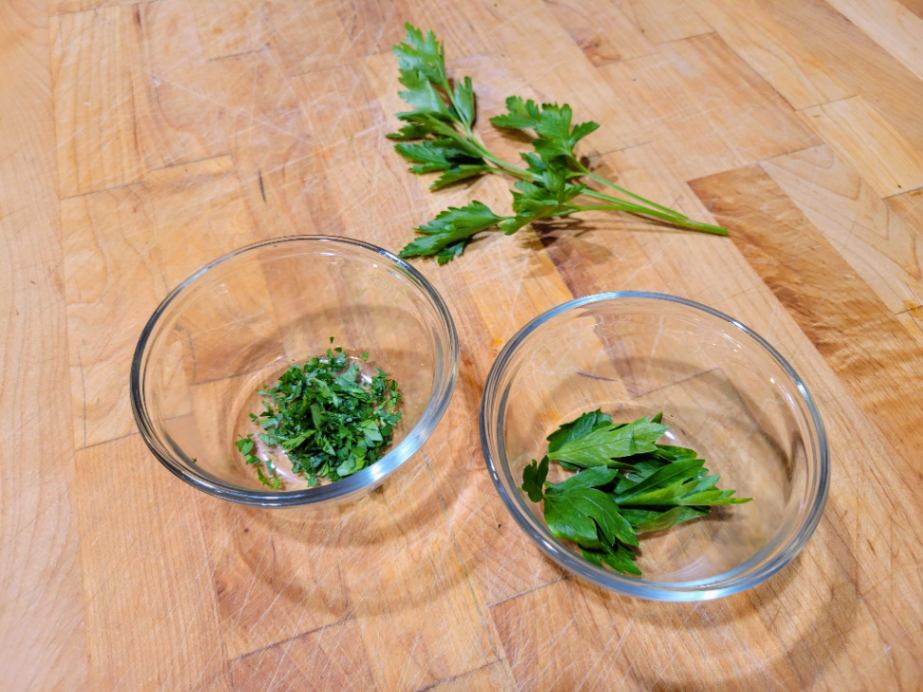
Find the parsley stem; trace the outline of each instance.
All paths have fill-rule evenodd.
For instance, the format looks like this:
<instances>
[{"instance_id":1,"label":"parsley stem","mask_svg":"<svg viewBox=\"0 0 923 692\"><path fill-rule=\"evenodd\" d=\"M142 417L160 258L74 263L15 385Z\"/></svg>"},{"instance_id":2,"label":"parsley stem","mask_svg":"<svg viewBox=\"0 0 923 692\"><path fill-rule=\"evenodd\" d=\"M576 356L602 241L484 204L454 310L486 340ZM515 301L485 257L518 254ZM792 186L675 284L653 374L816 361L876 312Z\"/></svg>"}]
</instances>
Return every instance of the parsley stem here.
<instances>
[{"instance_id":1,"label":"parsley stem","mask_svg":"<svg viewBox=\"0 0 923 692\"><path fill-rule=\"evenodd\" d=\"M594 173L578 162L580 172L593 180L633 198L643 204L638 204L588 188L581 194L609 202L609 205L597 205L590 207L581 207L582 210L596 209L601 210L623 211L632 214L654 218L691 230L725 236L729 233L724 227L692 220L681 213L652 201L623 188ZM480 151L483 157L496 166L491 172L504 172L526 181L533 182L539 177L529 171L509 163L492 154L480 140L471 132L470 128L465 128L468 133L468 141Z\"/></svg>"},{"instance_id":2,"label":"parsley stem","mask_svg":"<svg viewBox=\"0 0 923 692\"><path fill-rule=\"evenodd\" d=\"M509 164L489 154L485 154L484 157L496 166L500 172L504 172L515 177L525 181L532 182L535 178L535 176L524 169Z\"/></svg>"},{"instance_id":3,"label":"parsley stem","mask_svg":"<svg viewBox=\"0 0 923 692\"><path fill-rule=\"evenodd\" d=\"M535 177L532 173L525 169L518 167L503 160L491 153L481 141L468 128L469 136L469 142L476 147L477 147L483 158L490 162L500 170L520 179L532 182Z\"/></svg>"},{"instance_id":4,"label":"parsley stem","mask_svg":"<svg viewBox=\"0 0 923 692\"><path fill-rule=\"evenodd\" d=\"M458 132L450 126L441 124L438 129L439 134L449 138L458 143L462 148L467 150L472 154L480 155L484 153L484 148L473 135L466 136Z\"/></svg>"},{"instance_id":5,"label":"parsley stem","mask_svg":"<svg viewBox=\"0 0 923 692\"><path fill-rule=\"evenodd\" d=\"M584 211L621 211L638 216L654 218L690 230L724 236L728 235L728 231L723 227L693 220L681 215L670 214L605 195L589 194L596 191L587 190L582 194L609 200L610 204L584 205L577 205L575 210Z\"/></svg>"},{"instance_id":6,"label":"parsley stem","mask_svg":"<svg viewBox=\"0 0 923 692\"><path fill-rule=\"evenodd\" d=\"M586 188L582 194L593 198L617 204L624 204L631 205L635 207L650 208L645 204L640 204L598 191L591 188ZM657 211L662 214L678 221L688 220L688 217L675 210L669 209L661 209L655 206L651 211Z\"/></svg>"},{"instance_id":7,"label":"parsley stem","mask_svg":"<svg viewBox=\"0 0 923 692\"><path fill-rule=\"evenodd\" d=\"M589 178L603 185L635 199L645 204L656 208L666 213L682 215L670 208L653 201L645 198L610 181L603 177L593 172L577 160L580 171Z\"/></svg>"}]
</instances>

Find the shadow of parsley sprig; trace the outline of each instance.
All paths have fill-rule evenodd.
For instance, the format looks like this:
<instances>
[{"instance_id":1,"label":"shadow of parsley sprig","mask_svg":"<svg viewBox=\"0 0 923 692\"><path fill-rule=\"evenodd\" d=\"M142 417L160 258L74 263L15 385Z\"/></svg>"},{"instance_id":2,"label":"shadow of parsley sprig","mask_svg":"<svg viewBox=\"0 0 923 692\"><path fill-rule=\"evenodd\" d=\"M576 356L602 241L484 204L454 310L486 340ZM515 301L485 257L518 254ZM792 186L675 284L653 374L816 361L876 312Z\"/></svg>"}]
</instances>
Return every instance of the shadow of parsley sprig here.
<instances>
[{"instance_id":1,"label":"shadow of parsley sprig","mask_svg":"<svg viewBox=\"0 0 923 692\"><path fill-rule=\"evenodd\" d=\"M412 109L396 114L405 125L387 137L396 141L395 150L412 164L409 170L416 174L439 173L429 189L436 190L488 174L500 174L516 178L511 216L496 215L485 203L475 200L462 207L450 207L416 229L419 236L400 251L403 258L435 256L440 265L460 256L475 234L495 228L510 235L531 222L595 210L625 212L690 230L727 236L726 228L690 219L681 213L633 193L586 168L574 151L579 141L600 127L594 122L573 123L572 109L568 104L538 103L511 95L506 101L507 112L490 119L495 127L523 132L531 139L532 151L521 153L525 167L506 162L489 151L473 130L476 119L476 98L470 77L452 81L446 70L443 47L431 30L425 34L419 28L407 23L405 41L393 47L399 66L400 96ZM585 178L609 189L613 194L588 187Z\"/></svg>"},{"instance_id":2,"label":"shadow of parsley sprig","mask_svg":"<svg viewBox=\"0 0 923 692\"><path fill-rule=\"evenodd\" d=\"M641 576L635 557L640 534L661 531L707 515L712 507L745 503L751 499L735 497L735 490L717 488L720 476L710 474L703 461L693 449L657 443L669 429L662 422L662 414L628 423L614 424L610 416L597 409L563 425L547 438L547 452L541 461L533 461L523 469L523 490L533 502L544 502L544 518L553 536L576 543L585 559L598 566L606 565L618 572ZM551 461L576 474L559 483L545 483Z\"/></svg>"}]
</instances>

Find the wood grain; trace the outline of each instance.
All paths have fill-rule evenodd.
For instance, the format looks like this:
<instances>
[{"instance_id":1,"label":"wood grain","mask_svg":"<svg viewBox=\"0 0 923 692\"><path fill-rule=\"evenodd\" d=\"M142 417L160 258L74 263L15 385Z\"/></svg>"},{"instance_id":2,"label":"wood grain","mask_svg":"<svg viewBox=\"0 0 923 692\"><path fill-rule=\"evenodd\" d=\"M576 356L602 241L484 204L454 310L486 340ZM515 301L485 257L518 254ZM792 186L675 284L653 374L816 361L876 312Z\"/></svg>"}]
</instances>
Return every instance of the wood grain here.
<instances>
[{"instance_id":1,"label":"wood grain","mask_svg":"<svg viewBox=\"0 0 923 692\"><path fill-rule=\"evenodd\" d=\"M547 5L521 0L507 0L506 7L497 12L492 39L499 49L509 54L508 66L527 82L542 101L557 102L567 101L582 114L581 118L614 123L609 131L600 130L593 145L600 151L610 151L642 142L641 126L630 107L604 76L594 69L588 57L573 40L564 27L553 20L551 9ZM587 80L585 90L574 91L571 87L572 77L560 65L569 65ZM526 41L515 23L501 20L507 13L511 13L532 27L530 40Z\"/></svg>"},{"instance_id":2,"label":"wood grain","mask_svg":"<svg viewBox=\"0 0 923 692\"><path fill-rule=\"evenodd\" d=\"M512 682L505 660L494 663L457 677L447 679L430 688L441 692L485 692L510 686Z\"/></svg>"},{"instance_id":3,"label":"wood grain","mask_svg":"<svg viewBox=\"0 0 923 692\"><path fill-rule=\"evenodd\" d=\"M161 0L121 9L122 14L129 16L133 40L124 46L125 58L132 65L133 106L136 120L136 136L145 171L198 161L228 153L228 143L222 123L225 114L220 104L210 97L208 85L221 77L211 64L205 63L202 68L191 73L185 67L190 60L201 64L207 56L193 24L189 22L185 4L176 0Z\"/></svg>"},{"instance_id":4,"label":"wood grain","mask_svg":"<svg viewBox=\"0 0 923 692\"><path fill-rule=\"evenodd\" d=\"M265 5L252 3L245 0L237 0L225 1L209 0L195 4L196 26L208 57L213 59L252 52L261 49L268 41L268 13Z\"/></svg>"},{"instance_id":5,"label":"wood grain","mask_svg":"<svg viewBox=\"0 0 923 692\"><path fill-rule=\"evenodd\" d=\"M901 4L923 20L923 3L919 0L901 0Z\"/></svg>"},{"instance_id":6,"label":"wood grain","mask_svg":"<svg viewBox=\"0 0 923 692\"><path fill-rule=\"evenodd\" d=\"M892 312L899 314L923 304L923 281L921 277L921 258L923 254L923 237L919 232L921 220L916 202L921 198L918 191L882 200L855 170L824 145L765 161L760 165L784 191Z\"/></svg>"},{"instance_id":7,"label":"wood grain","mask_svg":"<svg viewBox=\"0 0 923 692\"><path fill-rule=\"evenodd\" d=\"M65 14L51 17L52 62L57 141L59 189L62 198L133 182L141 173L141 156L132 104L132 85L129 41L133 34L132 15L114 6L92 11Z\"/></svg>"},{"instance_id":8,"label":"wood grain","mask_svg":"<svg viewBox=\"0 0 923 692\"><path fill-rule=\"evenodd\" d=\"M61 264L64 254L56 193L53 94L49 68L49 29L44 7L32 2L0 4L0 35L3 39L3 68L0 72L0 102L18 104L14 109L4 108L0 123L0 242L3 254L0 275L0 405L7 413L7 440L0 457L0 645L9 657L0 668L0 687L11 689L46 689L84 686L88 667L82 575L79 565L79 539L74 506L74 454L69 397L70 382L66 356L67 333Z\"/></svg>"},{"instance_id":9,"label":"wood grain","mask_svg":"<svg viewBox=\"0 0 923 692\"><path fill-rule=\"evenodd\" d=\"M558 0L549 4L555 18L566 30L595 66L628 58L637 57L655 52L655 48L640 29L636 26L618 9L604 0L592 0L588 2L576 2L572 0Z\"/></svg>"},{"instance_id":10,"label":"wood grain","mask_svg":"<svg viewBox=\"0 0 923 692\"><path fill-rule=\"evenodd\" d=\"M850 95L859 95L866 99L898 132L918 149L923 148L923 137L918 126L918 107L923 94L923 81L898 61L882 47L823 0L774 0L753 11L756 17L767 14L789 32L810 58L845 86Z\"/></svg>"},{"instance_id":11,"label":"wood grain","mask_svg":"<svg viewBox=\"0 0 923 692\"><path fill-rule=\"evenodd\" d=\"M62 204L61 222L66 234L64 268L69 322L82 336L69 340L72 392L83 404L74 410L74 439L77 449L127 435L134 430L125 383L137 335L164 293L210 259L254 240L252 221L244 206L237 178L227 156L181 166L153 171L137 184L68 199ZM206 209L190 201L201 195L210 200Z\"/></svg>"},{"instance_id":12,"label":"wood grain","mask_svg":"<svg viewBox=\"0 0 923 692\"><path fill-rule=\"evenodd\" d=\"M884 197L897 194L923 186L923 155L897 132L874 108L861 97L856 97L809 108L803 111L806 121L844 158L863 171L868 182L880 196Z\"/></svg>"},{"instance_id":13,"label":"wood grain","mask_svg":"<svg viewBox=\"0 0 923 692\"><path fill-rule=\"evenodd\" d=\"M801 42L769 12L765 11L765 3L749 0L696 0L693 4L697 10L733 49L739 55L795 108L799 109L852 96L851 90L836 79L827 65L814 57L811 46Z\"/></svg>"},{"instance_id":14,"label":"wood grain","mask_svg":"<svg viewBox=\"0 0 923 692\"><path fill-rule=\"evenodd\" d=\"M354 620L320 628L236 659L231 664L232 683L235 689L258 689L265 688L287 690L311 689L318 685L318 680L331 689L369 689L374 685L369 664L361 647L356 646L359 636L357 624Z\"/></svg>"},{"instance_id":15,"label":"wood grain","mask_svg":"<svg viewBox=\"0 0 923 692\"><path fill-rule=\"evenodd\" d=\"M76 494L79 499L80 549L87 608L91 670L90 685L101 688L150 688L222 687L226 673L227 652L222 645L215 603L216 595L210 587L211 570L197 513L190 510L198 500L190 487L176 488L171 479L146 462L147 448L137 434L77 452ZM137 507L151 508L143 515ZM137 538L144 535L142 547Z\"/></svg>"},{"instance_id":16,"label":"wood grain","mask_svg":"<svg viewBox=\"0 0 923 692\"><path fill-rule=\"evenodd\" d=\"M49 0L47 4L48 6L48 13L53 15L58 14L76 13L79 12L118 5L128 5L139 4L151 0Z\"/></svg>"},{"instance_id":17,"label":"wood grain","mask_svg":"<svg viewBox=\"0 0 923 692\"><path fill-rule=\"evenodd\" d=\"M12 421L0 471L0 642L9 665L0 665L0 689L699 689L917 689L923 677L923 534L919 523L923 356L923 95L921 7L917 0L602 0L349 1L242 0L190 3L173 0L15 0L0 7L0 403ZM428 179L411 175L384 137L402 108L390 49L408 18L443 38L451 71L474 77L480 110L477 131L501 155L515 159L523 145L487 122L510 94L572 104L577 120L595 119L602 126L580 146L590 165L647 197L730 227L730 239L676 232L636 218L588 214L562 223L479 239L453 264L417 264L445 298L463 345L458 386L444 421L412 462L361 503L320 511L268 512L226 504L183 485L150 457L132 422L127 389L131 353L142 325L166 292L208 260L253 241L299 233L342 234L398 250L416 227L442 209L475 198L506 211L509 183L494 177L433 194ZM608 594L566 574L542 554L510 517L483 466L477 424L482 386L499 349L527 320L573 296L621 288L662 291L703 301L742 320L774 344L807 382L825 420L833 470L827 509L814 537L790 567L757 588L719 602L655 605ZM178 395L164 403L179 437L227 411L229 382L208 366L235 357L226 343L207 335L196 346L213 355L171 377L201 393L194 406ZM250 293L228 298L270 306L241 327L273 355L302 343L302 333L264 344L257 336L275 319L269 277L259 274ZM669 388L675 402L696 397L693 381ZM616 346L594 340L585 350Z\"/></svg>"},{"instance_id":18,"label":"wood grain","mask_svg":"<svg viewBox=\"0 0 923 692\"><path fill-rule=\"evenodd\" d=\"M888 0L884 2L871 2L867 0L830 0L830 4L919 77L923 77L923 46L918 38L923 30L923 20L902 4L896 0Z\"/></svg>"},{"instance_id":19,"label":"wood grain","mask_svg":"<svg viewBox=\"0 0 923 692\"><path fill-rule=\"evenodd\" d=\"M800 149L818 143L778 94L732 52L720 37L707 35L665 45L657 54L604 67L604 71L617 86L622 98L628 101L650 137L660 144L671 168L685 180L732 168L767 157ZM744 94L745 109L739 108L735 99Z\"/></svg>"},{"instance_id":20,"label":"wood grain","mask_svg":"<svg viewBox=\"0 0 923 692\"><path fill-rule=\"evenodd\" d=\"M313 559L304 560L304 543L324 545L330 538L325 535L326 525L285 516L281 521L267 521L252 509L226 506L219 502L205 501L199 507L202 525L209 527L205 534L206 549L213 567L214 590L221 638L228 656L235 659L297 637L305 632L319 629L346 619L349 605L336 552L319 550ZM293 616L299 602L312 602L309 620L304 612Z\"/></svg>"},{"instance_id":21,"label":"wood grain","mask_svg":"<svg viewBox=\"0 0 923 692\"><path fill-rule=\"evenodd\" d=\"M314 224L310 199L324 199L324 181L318 169L316 148L295 88L286 78L278 60L266 51L255 54L231 56L214 62L215 73L222 86L219 100L227 115L228 144L247 207L257 227L279 235L322 232L331 233L339 229L329 227L319 228Z\"/></svg>"},{"instance_id":22,"label":"wood grain","mask_svg":"<svg viewBox=\"0 0 923 692\"><path fill-rule=\"evenodd\" d=\"M616 5L635 22L639 29L654 42L662 43L711 32L713 28L684 0L616 0Z\"/></svg>"},{"instance_id":23,"label":"wood grain","mask_svg":"<svg viewBox=\"0 0 923 692\"><path fill-rule=\"evenodd\" d=\"M289 75L333 68L369 54L385 50L402 35L402 20L394 3L371 1L362 10L362 21L354 22L356 5L326 0L314 3L271 3L267 5L270 40Z\"/></svg>"},{"instance_id":24,"label":"wood grain","mask_svg":"<svg viewBox=\"0 0 923 692\"><path fill-rule=\"evenodd\" d=\"M895 450L903 451L906 464L894 477L901 477L912 470L918 451L911 435L923 410L923 391L916 385L923 374L923 352L903 327L871 292L858 290L864 283L768 175L756 166L693 181L693 188L719 220L735 228L735 244L837 373L841 376L857 402L867 410ZM877 315L873 322L866 316ZM819 273L827 278L819 282Z\"/></svg>"}]
</instances>

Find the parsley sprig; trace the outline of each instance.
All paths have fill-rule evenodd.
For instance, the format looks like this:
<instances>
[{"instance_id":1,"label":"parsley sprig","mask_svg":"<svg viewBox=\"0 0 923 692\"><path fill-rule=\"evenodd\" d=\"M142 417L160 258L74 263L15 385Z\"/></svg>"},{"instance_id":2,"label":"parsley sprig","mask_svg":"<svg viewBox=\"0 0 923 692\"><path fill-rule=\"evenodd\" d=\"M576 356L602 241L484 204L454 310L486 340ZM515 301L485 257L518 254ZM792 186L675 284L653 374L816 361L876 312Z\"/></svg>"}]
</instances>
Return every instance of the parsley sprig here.
<instances>
[{"instance_id":1,"label":"parsley sprig","mask_svg":"<svg viewBox=\"0 0 923 692\"><path fill-rule=\"evenodd\" d=\"M549 436L547 452L540 462L535 460L524 468L522 488L533 502L544 501L544 518L553 536L576 543L585 559L598 566L606 565L618 572L641 576L635 557L640 534L663 530L707 515L712 507L750 502L750 498L735 498L735 491L718 489L719 476L710 474L703 461L693 449L657 443L669 429L662 422L662 414L628 423L613 423L611 417L597 410L585 414L561 427ZM560 483L546 483L549 465L553 461L576 473Z\"/></svg>"},{"instance_id":2,"label":"parsley sprig","mask_svg":"<svg viewBox=\"0 0 923 692\"><path fill-rule=\"evenodd\" d=\"M393 47L399 66L399 80L405 89L398 94L411 108L396 115L405 125L387 137L396 141L395 150L411 163L410 171L417 174L439 173L430 189L434 190L491 173L515 178L511 216L498 215L477 199L462 207L450 207L416 229L420 236L403 248L400 255L406 258L434 256L441 265L462 254L475 234L497 228L508 235L535 221L569 216L578 212L598 210L625 212L690 230L727 236L726 228L693 220L677 211L640 196L589 170L574 151L577 143L600 126L592 121L574 124L571 106L536 102L513 95L506 99L507 112L490 119L495 127L524 133L531 139L532 151L521 153L525 167L506 162L489 151L473 130L476 119L476 100L470 76L452 81L446 70L443 47L431 30L425 34L419 28L407 23L405 41ZM610 189L606 192L589 187L584 178Z\"/></svg>"},{"instance_id":3,"label":"parsley sprig","mask_svg":"<svg viewBox=\"0 0 923 692\"><path fill-rule=\"evenodd\" d=\"M312 358L302 365L294 365L283 373L276 384L258 391L263 398L263 411L249 416L262 430L257 436L264 445L284 452L291 463L292 471L306 479L309 486L315 486L322 477L333 481L354 474L379 459L391 443L394 429L401 418L399 407L401 397L397 383L379 368L370 378L364 378L359 363L347 355L341 347L327 348L325 355ZM284 485L272 461L263 461L257 454L257 444L252 433L238 438L236 445L248 464L253 465L262 484L278 489ZM362 353L361 360L368 361L368 353Z\"/></svg>"}]
</instances>

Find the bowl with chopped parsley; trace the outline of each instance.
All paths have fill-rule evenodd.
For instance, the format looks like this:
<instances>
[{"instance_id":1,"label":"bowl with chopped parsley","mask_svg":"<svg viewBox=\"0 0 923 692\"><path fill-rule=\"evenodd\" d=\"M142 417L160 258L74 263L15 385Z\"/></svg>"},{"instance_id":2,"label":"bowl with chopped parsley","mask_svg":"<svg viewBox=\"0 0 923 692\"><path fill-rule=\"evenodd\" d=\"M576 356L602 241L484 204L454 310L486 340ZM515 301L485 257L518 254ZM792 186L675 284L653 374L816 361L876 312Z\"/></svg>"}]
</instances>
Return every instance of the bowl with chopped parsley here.
<instances>
[{"instance_id":1,"label":"bowl with chopped parsley","mask_svg":"<svg viewBox=\"0 0 923 692\"><path fill-rule=\"evenodd\" d=\"M137 343L131 370L131 401L136 422L151 452L174 474L203 491L226 500L265 507L283 507L340 501L367 493L410 459L430 436L447 408L455 383L459 343L452 318L442 297L416 269L386 250L358 240L327 236L292 236L265 241L236 250L204 266L176 287L152 314Z\"/></svg>"},{"instance_id":2,"label":"bowl with chopped parsley","mask_svg":"<svg viewBox=\"0 0 923 692\"><path fill-rule=\"evenodd\" d=\"M619 593L655 600L692 601L723 597L760 584L791 562L812 534L824 509L829 482L828 453L822 421L809 391L794 369L773 346L741 322L700 303L665 294L625 291L581 297L542 314L523 327L502 349L485 383L480 415L482 447L489 472L499 495L521 528L552 559L581 577Z\"/></svg>"}]
</instances>

